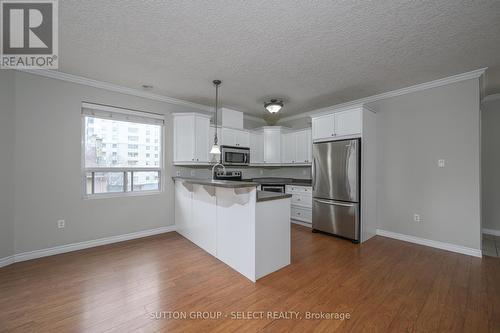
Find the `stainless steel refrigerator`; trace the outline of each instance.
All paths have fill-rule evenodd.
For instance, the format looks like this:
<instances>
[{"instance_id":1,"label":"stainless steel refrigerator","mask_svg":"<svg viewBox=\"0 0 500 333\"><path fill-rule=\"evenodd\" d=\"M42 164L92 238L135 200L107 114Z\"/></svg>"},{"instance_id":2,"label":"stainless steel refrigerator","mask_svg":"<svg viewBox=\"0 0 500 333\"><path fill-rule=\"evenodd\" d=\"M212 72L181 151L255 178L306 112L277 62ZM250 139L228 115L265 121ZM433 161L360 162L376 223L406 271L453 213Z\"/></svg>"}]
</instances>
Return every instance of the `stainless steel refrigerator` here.
<instances>
[{"instance_id":1,"label":"stainless steel refrigerator","mask_svg":"<svg viewBox=\"0 0 500 333\"><path fill-rule=\"evenodd\" d=\"M313 190L313 200L312 225L313 231L320 231L347 238L358 243L360 239L360 139L347 140L318 143L313 144L312 182Z\"/></svg>"}]
</instances>

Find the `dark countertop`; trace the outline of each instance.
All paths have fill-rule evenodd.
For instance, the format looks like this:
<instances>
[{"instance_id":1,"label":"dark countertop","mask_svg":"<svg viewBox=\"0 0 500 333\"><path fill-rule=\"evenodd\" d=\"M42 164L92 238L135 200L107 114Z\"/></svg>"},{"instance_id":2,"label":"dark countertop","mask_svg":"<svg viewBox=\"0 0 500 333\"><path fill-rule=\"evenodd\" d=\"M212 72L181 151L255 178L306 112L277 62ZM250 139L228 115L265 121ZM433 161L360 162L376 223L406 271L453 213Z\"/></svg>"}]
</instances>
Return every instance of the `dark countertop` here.
<instances>
[{"instance_id":1,"label":"dark countertop","mask_svg":"<svg viewBox=\"0 0 500 333\"><path fill-rule=\"evenodd\" d=\"M218 187L231 188L238 188L255 187L259 185L258 183L250 181L231 181L221 180L201 179L197 178L175 177L171 177L175 181L180 181L189 183L193 184L206 185Z\"/></svg>"},{"instance_id":2,"label":"dark countertop","mask_svg":"<svg viewBox=\"0 0 500 333\"><path fill-rule=\"evenodd\" d=\"M274 200L278 200L287 198L291 198L293 196L290 194L281 193L262 191L257 191L257 202L269 201Z\"/></svg>"},{"instance_id":3,"label":"dark countertop","mask_svg":"<svg viewBox=\"0 0 500 333\"><path fill-rule=\"evenodd\" d=\"M243 181L248 181L255 182L261 184L283 184L287 185L306 186L312 186L312 180L310 179L297 179L289 178L267 177L263 177L261 178L246 179Z\"/></svg>"}]
</instances>

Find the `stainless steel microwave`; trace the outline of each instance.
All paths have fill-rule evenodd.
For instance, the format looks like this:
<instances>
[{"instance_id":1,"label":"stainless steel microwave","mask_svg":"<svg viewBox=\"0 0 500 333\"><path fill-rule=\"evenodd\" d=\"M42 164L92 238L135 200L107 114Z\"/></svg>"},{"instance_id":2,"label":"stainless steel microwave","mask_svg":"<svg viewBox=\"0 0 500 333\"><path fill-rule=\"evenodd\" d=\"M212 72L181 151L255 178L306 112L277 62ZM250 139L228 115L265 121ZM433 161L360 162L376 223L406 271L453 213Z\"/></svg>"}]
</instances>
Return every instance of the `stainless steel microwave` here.
<instances>
[{"instance_id":1,"label":"stainless steel microwave","mask_svg":"<svg viewBox=\"0 0 500 333\"><path fill-rule=\"evenodd\" d=\"M229 146L221 145L221 163L224 165L249 165L250 161L250 148L240 147Z\"/></svg>"}]
</instances>

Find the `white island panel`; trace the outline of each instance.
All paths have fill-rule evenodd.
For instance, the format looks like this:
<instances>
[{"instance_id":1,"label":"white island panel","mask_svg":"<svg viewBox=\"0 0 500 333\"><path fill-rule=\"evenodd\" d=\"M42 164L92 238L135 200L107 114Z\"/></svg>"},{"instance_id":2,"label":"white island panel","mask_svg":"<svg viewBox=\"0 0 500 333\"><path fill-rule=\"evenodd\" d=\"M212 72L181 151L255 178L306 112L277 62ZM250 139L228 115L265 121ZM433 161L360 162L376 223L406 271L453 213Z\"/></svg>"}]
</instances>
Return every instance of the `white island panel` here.
<instances>
[{"instance_id":1,"label":"white island panel","mask_svg":"<svg viewBox=\"0 0 500 333\"><path fill-rule=\"evenodd\" d=\"M255 227L256 233L255 238L256 242L255 275L257 279L276 271L290 264L291 260L291 240L290 217L290 212L291 198L277 200L258 202L256 206L256 212Z\"/></svg>"},{"instance_id":2,"label":"white island panel","mask_svg":"<svg viewBox=\"0 0 500 333\"><path fill-rule=\"evenodd\" d=\"M256 188L228 188L216 187L217 203L217 257L222 261L252 281L256 282L255 271L255 220Z\"/></svg>"},{"instance_id":3,"label":"white island panel","mask_svg":"<svg viewBox=\"0 0 500 333\"><path fill-rule=\"evenodd\" d=\"M216 188L212 186L200 185L194 184L193 188L192 211L193 227L190 234L191 238L190 240L212 255L216 257L216 220L217 216L216 207Z\"/></svg>"}]
</instances>

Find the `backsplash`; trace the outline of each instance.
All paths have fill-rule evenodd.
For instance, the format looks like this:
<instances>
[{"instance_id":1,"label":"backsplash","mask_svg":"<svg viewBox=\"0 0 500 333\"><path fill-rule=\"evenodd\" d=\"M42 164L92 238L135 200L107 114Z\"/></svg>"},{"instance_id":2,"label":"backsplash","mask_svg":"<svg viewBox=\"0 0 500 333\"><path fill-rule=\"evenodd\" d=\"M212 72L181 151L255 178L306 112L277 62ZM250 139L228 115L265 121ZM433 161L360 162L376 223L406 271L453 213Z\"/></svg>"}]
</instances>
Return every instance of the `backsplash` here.
<instances>
[{"instance_id":1,"label":"backsplash","mask_svg":"<svg viewBox=\"0 0 500 333\"><path fill-rule=\"evenodd\" d=\"M294 178L297 179L311 179L311 167L268 167L264 168L254 167L226 167L226 170L242 170L244 180L250 178L269 177ZM203 178L211 178L211 167L205 166L188 167L174 166L172 171L173 176Z\"/></svg>"}]
</instances>

